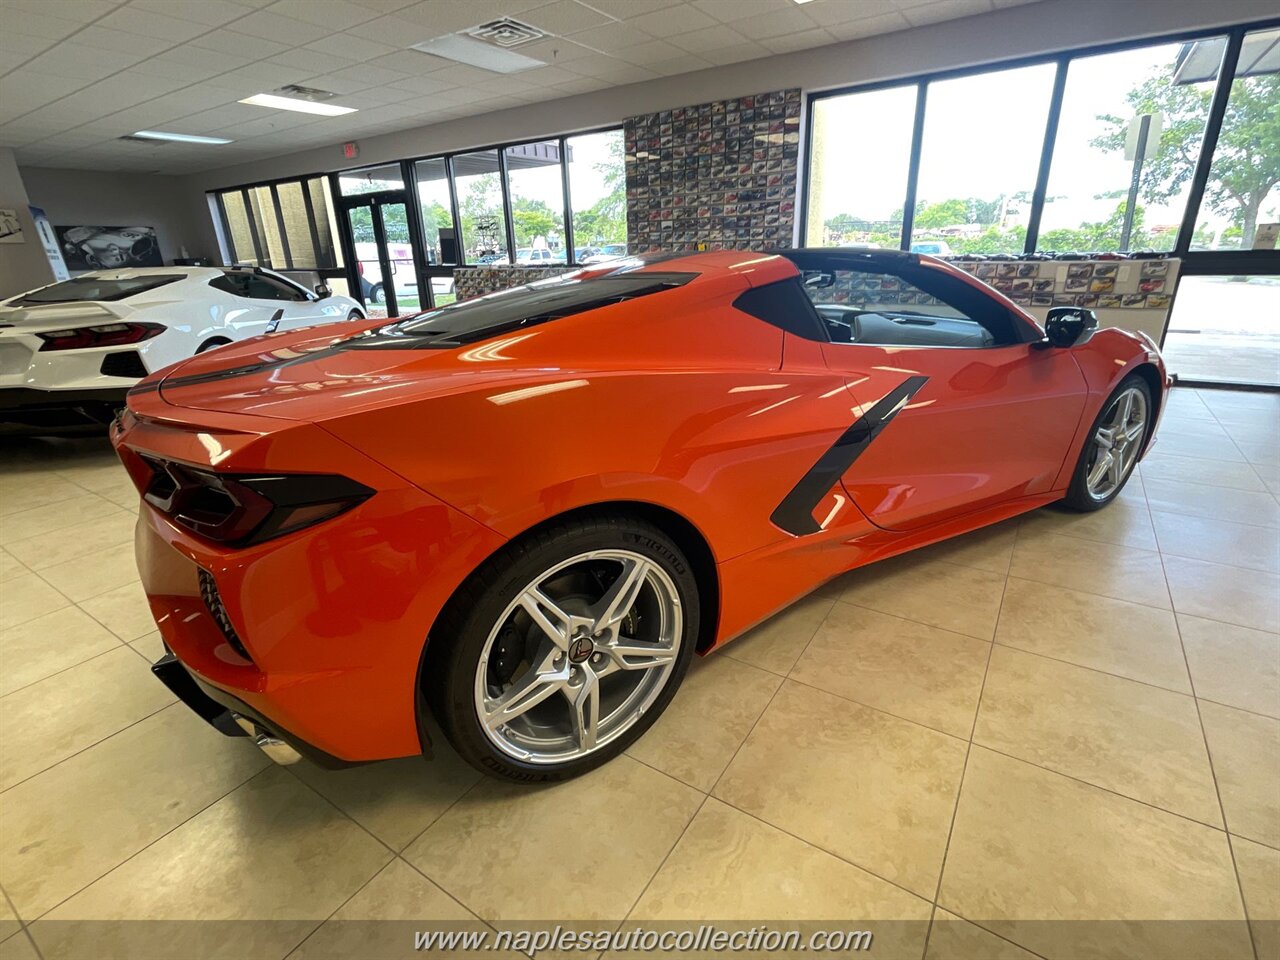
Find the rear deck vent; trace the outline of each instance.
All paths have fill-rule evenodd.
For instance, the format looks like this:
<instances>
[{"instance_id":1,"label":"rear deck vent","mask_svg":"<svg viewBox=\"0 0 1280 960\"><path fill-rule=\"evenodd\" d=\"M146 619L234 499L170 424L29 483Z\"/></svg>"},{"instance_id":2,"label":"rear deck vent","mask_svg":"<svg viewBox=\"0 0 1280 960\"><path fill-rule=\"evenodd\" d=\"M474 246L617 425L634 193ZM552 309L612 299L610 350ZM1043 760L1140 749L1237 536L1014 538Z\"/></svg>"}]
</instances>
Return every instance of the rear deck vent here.
<instances>
[{"instance_id":1,"label":"rear deck vent","mask_svg":"<svg viewBox=\"0 0 1280 960\"><path fill-rule=\"evenodd\" d=\"M501 48L512 48L549 36L535 27L509 17L504 17L480 25L465 32L471 37Z\"/></svg>"}]
</instances>

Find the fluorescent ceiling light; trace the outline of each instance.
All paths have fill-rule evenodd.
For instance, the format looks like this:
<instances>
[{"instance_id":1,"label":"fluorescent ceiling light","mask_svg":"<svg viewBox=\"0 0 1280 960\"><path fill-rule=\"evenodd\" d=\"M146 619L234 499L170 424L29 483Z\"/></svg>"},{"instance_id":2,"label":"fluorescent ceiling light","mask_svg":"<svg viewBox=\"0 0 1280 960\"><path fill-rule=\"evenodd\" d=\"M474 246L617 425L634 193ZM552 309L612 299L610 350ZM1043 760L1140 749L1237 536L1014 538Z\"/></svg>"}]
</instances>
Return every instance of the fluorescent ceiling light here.
<instances>
[{"instance_id":1,"label":"fluorescent ceiling light","mask_svg":"<svg viewBox=\"0 0 1280 960\"><path fill-rule=\"evenodd\" d=\"M260 94L240 100L240 103L325 116L336 116L356 112L356 108L345 107L336 105L269 94Z\"/></svg>"},{"instance_id":2,"label":"fluorescent ceiling light","mask_svg":"<svg viewBox=\"0 0 1280 960\"><path fill-rule=\"evenodd\" d=\"M465 35L451 34L446 36L411 45L411 49L494 72L508 74L546 65L543 61L480 41Z\"/></svg>"},{"instance_id":3,"label":"fluorescent ceiling light","mask_svg":"<svg viewBox=\"0 0 1280 960\"><path fill-rule=\"evenodd\" d=\"M800 4L804 4L812 1L810 0L794 0L795 3Z\"/></svg>"},{"instance_id":4,"label":"fluorescent ceiling light","mask_svg":"<svg viewBox=\"0 0 1280 960\"><path fill-rule=\"evenodd\" d=\"M201 144L227 144L235 141L224 138L147 130L143 130L132 133L133 137L145 139Z\"/></svg>"}]
</instances>

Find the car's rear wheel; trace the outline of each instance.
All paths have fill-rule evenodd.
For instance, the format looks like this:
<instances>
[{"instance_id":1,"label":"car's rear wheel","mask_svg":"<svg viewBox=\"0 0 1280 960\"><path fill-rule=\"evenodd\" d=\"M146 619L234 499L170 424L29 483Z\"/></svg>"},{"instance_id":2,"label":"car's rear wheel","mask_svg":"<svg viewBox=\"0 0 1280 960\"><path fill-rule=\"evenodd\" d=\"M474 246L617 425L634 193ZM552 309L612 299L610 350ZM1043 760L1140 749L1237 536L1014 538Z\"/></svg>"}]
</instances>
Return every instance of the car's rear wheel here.
<instances>
[{"instance_id":1,"label":"car's rear wheel","mask_svg":"<svg viewBox=\"0 0 1280 960\"><path fill-rule=\"evenodd\" d=\"M553 525L508 546L460 589L431 633L424 676L425 692L440 725L462 757L481 770L506 779L531 782L567 779L590 770L622 752L658 718L679 686L691 658L699 620L698 586L683 552L659 529L645 522L623 517L600 516Z\"/></svg>"},{"instance_id":2,"label":"car's rear wheel","mask_svg":"<svg viewBox=\"0 0 1280 960\"><path fill-rule=\"evenodd\" d=\"M222 337L214 337L207 340L199 346L196 353L203 353L221 346L229 344L232 342L230 339Z\"/></svg>"},{"instance_id":3,"label":"car's rear wheel","mask_svg":"<svg viewBox=\"0 0 1280 960\"><path fill-rule=\"evenodd\" d=\"M362 313L356 309L352 309L349 313L347 317L347 321L362 319L364 318Z\"/></svg>"},{"instance_id":4,"label":"car's rear wheel","mask_svg":"<svg viewBox=\"0 0 1280 960\"><path fill-rule=\"evenodd\" d=\"M1145 445L1152 421L1153 405L1149 385L1140 375L1130 375L1121 382L1103 406L1084 445L1064 503L1074 509L1087 512L1099 509L1115 499L1128 481Z\"/></svg>"}]
</instances>

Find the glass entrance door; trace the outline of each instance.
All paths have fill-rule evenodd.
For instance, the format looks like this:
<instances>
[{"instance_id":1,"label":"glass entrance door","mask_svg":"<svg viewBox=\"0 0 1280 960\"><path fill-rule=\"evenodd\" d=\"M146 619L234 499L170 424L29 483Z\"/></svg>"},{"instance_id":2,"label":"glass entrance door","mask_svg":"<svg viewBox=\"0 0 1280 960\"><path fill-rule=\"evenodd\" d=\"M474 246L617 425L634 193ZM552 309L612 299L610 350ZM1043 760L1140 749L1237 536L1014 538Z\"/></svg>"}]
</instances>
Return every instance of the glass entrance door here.
<instances>
[{"instance_id":1,"label":"glass entrance door","mask_svg":"<svg viewBox=\"0 0 1280 960\"><path fill-rule=\"evenodd\" d=\"M421 273L411 237L407 205L402 192L385 196L357 196L343 202L353 246L360 298L370 317L394 317L415 313L430 307L426 291L421 288Z\"/></svg>"}]
</instances>

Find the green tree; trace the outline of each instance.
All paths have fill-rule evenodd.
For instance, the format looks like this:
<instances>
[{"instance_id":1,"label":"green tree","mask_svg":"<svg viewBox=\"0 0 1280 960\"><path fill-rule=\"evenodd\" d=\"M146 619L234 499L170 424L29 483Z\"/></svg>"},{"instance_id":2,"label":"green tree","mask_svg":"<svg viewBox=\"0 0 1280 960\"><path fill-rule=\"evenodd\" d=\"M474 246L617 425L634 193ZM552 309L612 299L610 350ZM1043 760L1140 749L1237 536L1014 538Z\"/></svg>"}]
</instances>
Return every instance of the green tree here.
<instances>
[{"instance_id":1,"label":"green tree","mask_svg":"<svg viewBox=\"0 0 1280 960\"><path fill-rule=\"evenodd\" d=\"M927 204L917 212L914 222L915 228L926 229L938 229L971 222L969 201L958 199L953 199L940 202Z\"/></svg>"},{"instance_id":2,"label":"green tree","mask_svg":"<svg viewBox=\"0 0 1280 960\"><path fill-rule=\"evenodd\" d=\"M551 246L550 240L554 237L558 237L563 230L563 222L560 215L554 212L544 201L522 197L512 200L512 213L513 225L517 247L530 247L537 237L547 238Z\"/></svg>"},{"instance_id":3,"label":"green tree","mask_svg":"<svg viewBox=\"0 0 1280 960\"><path fill-rule=\"evenodd\" d=\"M1204 199L1210 208L1239 222L1241 248L1251 248L1261 208L1270 190L1280 181L1280 74L1235 79L1218 141ZM1164 120L1158 151L1144 166L1140 192L1148 202L1162 202L1176 195L1193 175L1212 95L1212 85L1171 84L1166 72L1160 72L1130 91L1125 98L1136 114L1160 111ZM1105 115L1101 118L1113 129L1094 140L1095 145L1110 151L1123 151L1130 118Z\"/></svg>"}]
</instances>

